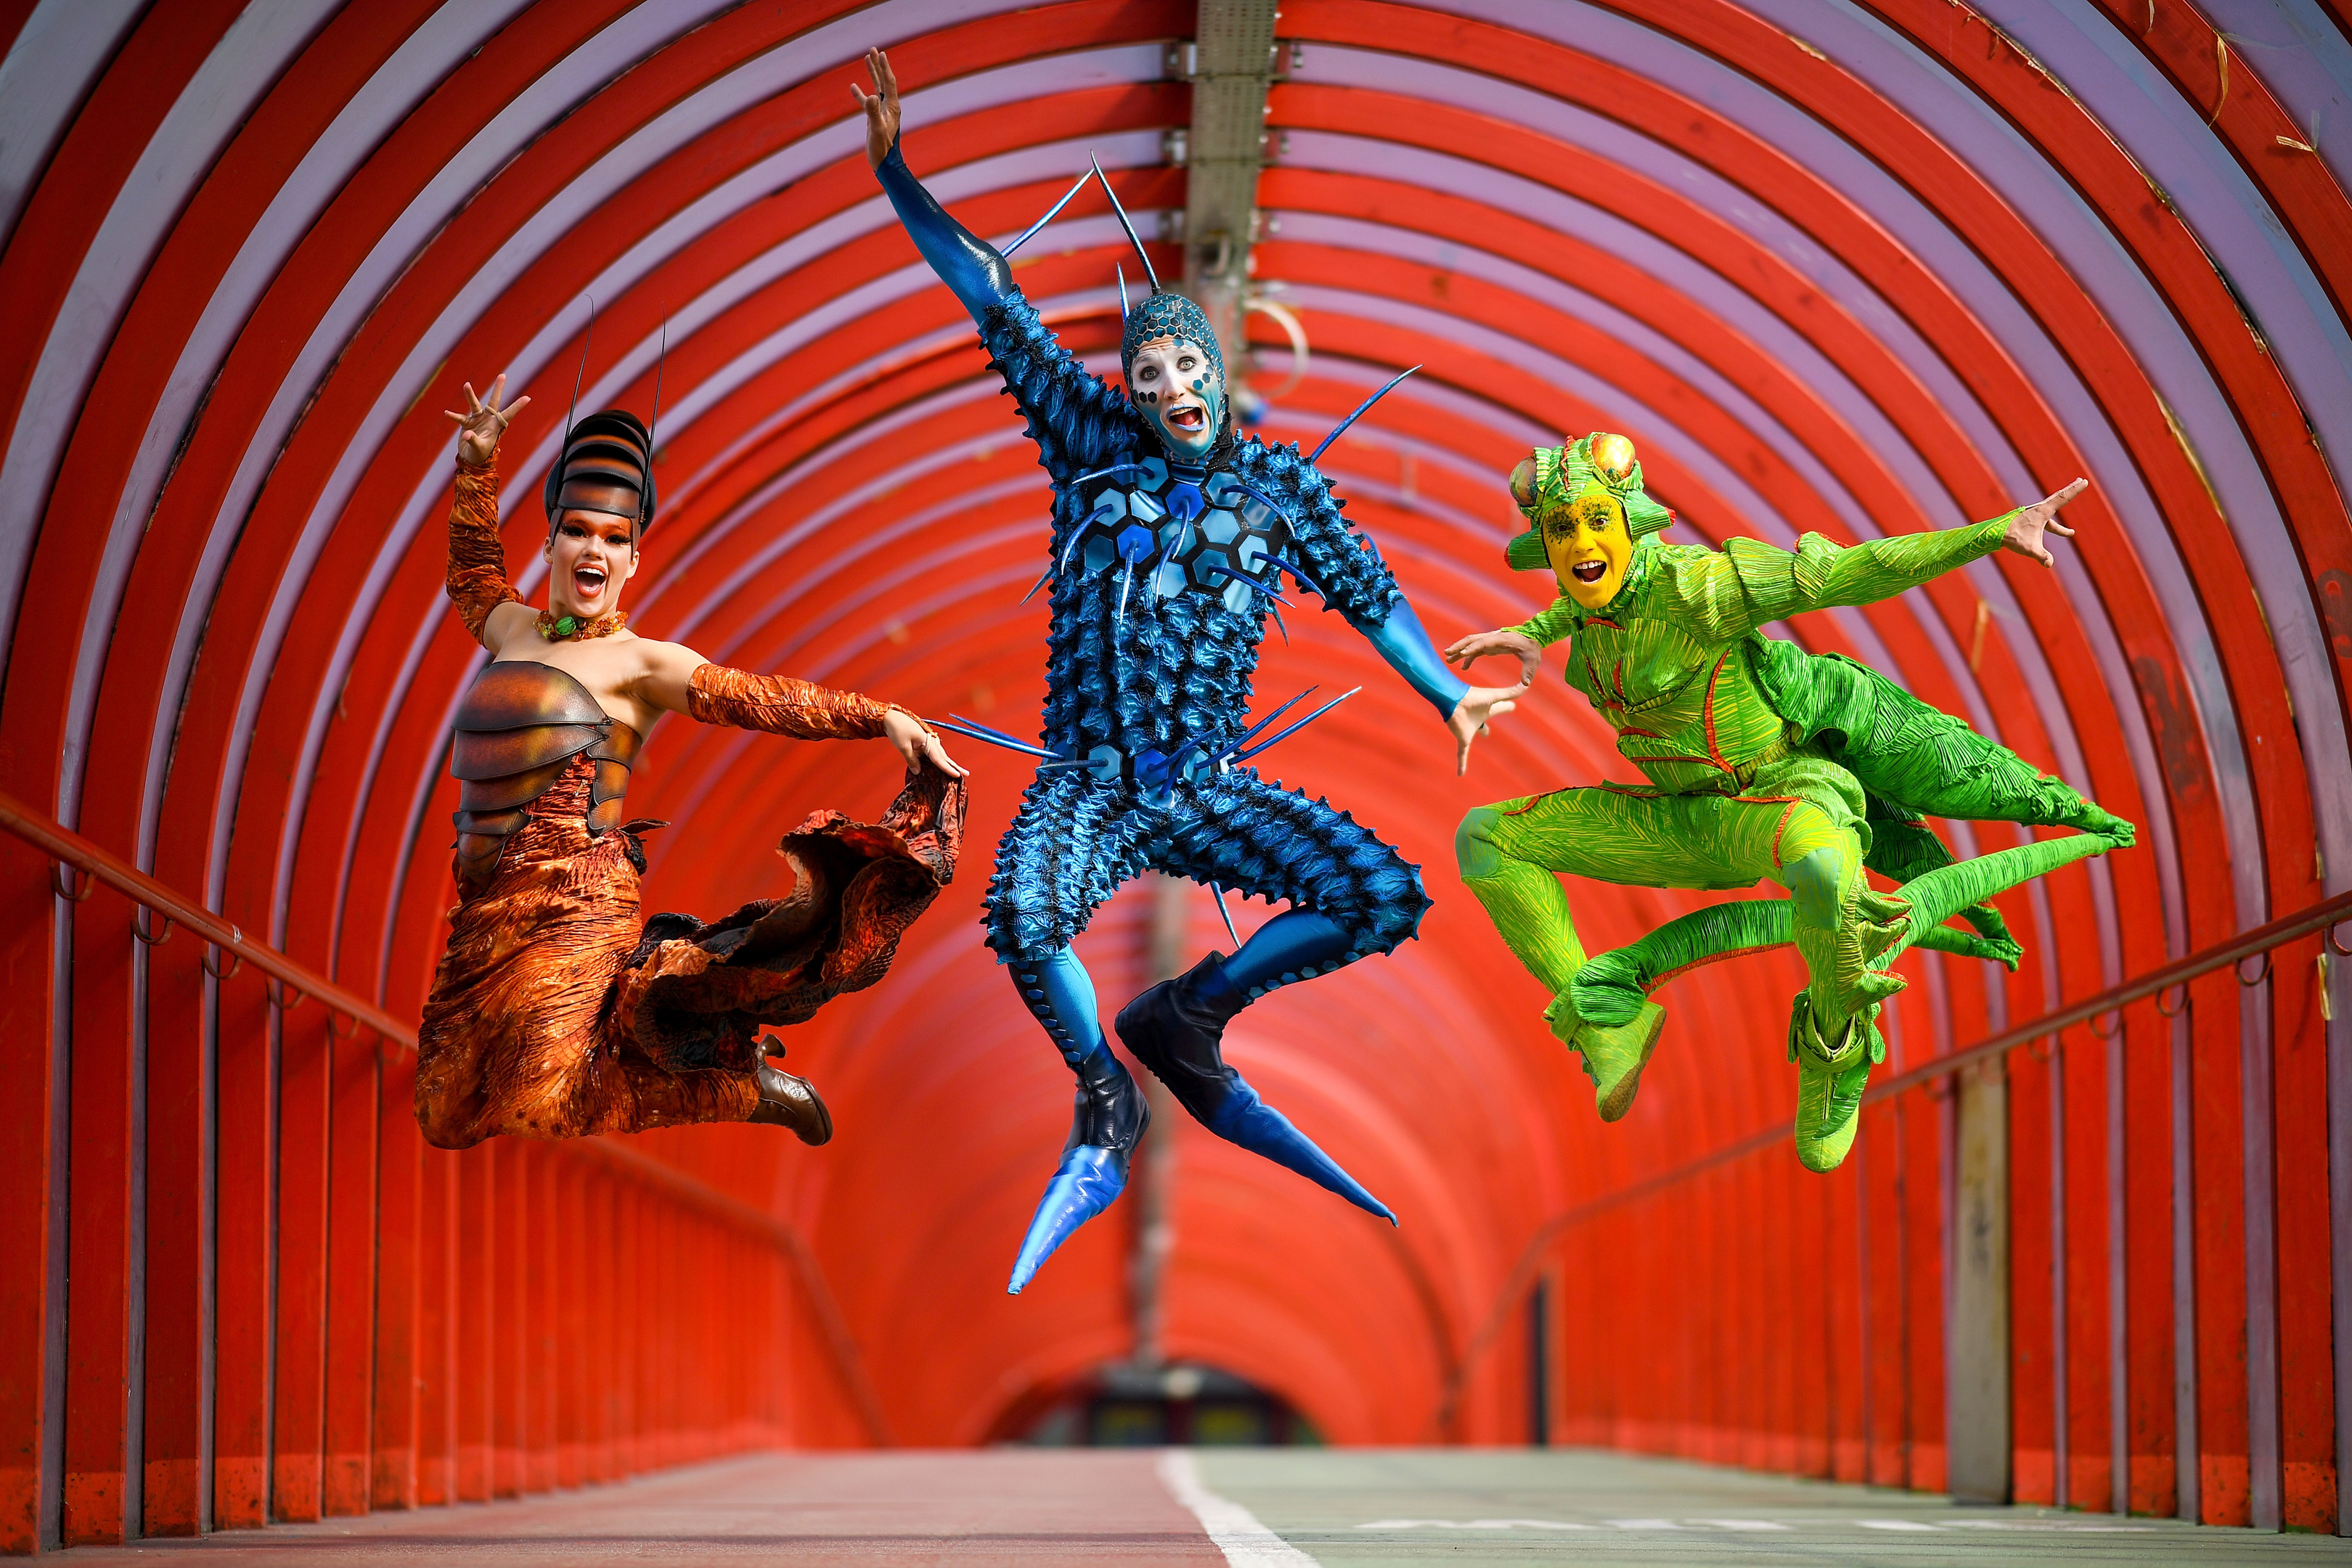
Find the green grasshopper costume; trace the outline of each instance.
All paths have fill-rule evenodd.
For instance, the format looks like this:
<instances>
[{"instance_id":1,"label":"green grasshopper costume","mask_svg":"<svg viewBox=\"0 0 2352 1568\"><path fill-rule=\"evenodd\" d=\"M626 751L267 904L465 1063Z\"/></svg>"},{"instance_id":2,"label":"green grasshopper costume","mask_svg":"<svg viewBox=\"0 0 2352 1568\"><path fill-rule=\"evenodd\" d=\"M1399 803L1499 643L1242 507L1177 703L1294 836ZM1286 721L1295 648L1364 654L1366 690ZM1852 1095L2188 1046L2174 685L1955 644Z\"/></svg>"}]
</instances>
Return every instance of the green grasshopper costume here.
<instances>
[{"instance_id":1,"label":"green grasshopper costume","mask_svg":"<svg viewBox=\"0 0 2352 1568\"><path fill-rule=\"evenodd\" d=\"M1869 1068L1885 1053L1875 1022L1882 1002L1906 984L1886 968L1906 947L1922 945L2016 965L2021 952L1986 898L2070 861L2133 843L2134 827L1862 665L1839 656L1814 656L1758 629L1801 611L1878 602L1990 553L2001 545L2011 518L1843 548L1809 533L1792 552L1738 538L1722 552L1655 541L1674 515L1645 494L1631 442L1601 433L1535 455L1530 528L1506 549L1511 567L1559 569L1558 542L1577 525L1633 536L1622 586L1597 610L1566 595L1515 630L1542 647L1568 640L1567 680L1606 718L1645 784L1569 788L1475 808L1456 837L1462 875L1519 960L1555 994L1545 1018L1555 1035L1580 1055L1604 1121L1624 1115L1663 1026L1664 1010L1647 994L1669 977L1699 963L1794 942L1811 978L1793 1002L1787 1048L1801 1070L1796 1134L1801 1161L1815 1172L1836 1168L1851 1147ZM1580 943L1558 872L1633 886L1725 889L1777 881L1790 899L1726 903L1670 922L1629 946L1589 958ZM1922 816L2076 826L2086 831L1958 863ZM1868 886L1865 867L1900 886L1889 894ZM1973 931L1942 923L1965 912Z\"/></svg>"}]
</instances>

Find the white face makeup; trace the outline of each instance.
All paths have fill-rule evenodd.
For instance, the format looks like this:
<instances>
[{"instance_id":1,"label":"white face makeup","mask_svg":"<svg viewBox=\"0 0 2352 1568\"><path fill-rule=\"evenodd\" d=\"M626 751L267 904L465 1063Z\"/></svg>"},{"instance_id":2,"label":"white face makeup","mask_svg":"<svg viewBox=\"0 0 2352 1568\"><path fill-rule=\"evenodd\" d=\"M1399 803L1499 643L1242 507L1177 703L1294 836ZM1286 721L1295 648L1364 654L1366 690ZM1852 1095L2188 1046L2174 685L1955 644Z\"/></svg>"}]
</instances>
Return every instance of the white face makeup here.
<instances>
[{"instance_id":1,"label":"white face makeup","mask_svg":"<svg viewBox=\"0 0 2352 1568\"><path fill-rule=\"evenodd\" d=\"M1172 457L1193 458L1205 458L1213 445L1224 403L1224 389L1216 367L1200 347L1181 338L1160 338L1139 346L1129 370L1127 383L1132 402L1158 431Z\"/></svg>"},{"instance_id":2,"label":"white face makeup","mask_svg":"<svg viewBox=\"0 0 2352 1568\"><path fill-rule=\"evenodd\" d=\"M636 571L639 557L632 542L632 521L607 513L573 509L563 512L543 552L550 563L550 607L556 615L593 620L617 608L621 587Z\"/></svg>"}]
</instances>

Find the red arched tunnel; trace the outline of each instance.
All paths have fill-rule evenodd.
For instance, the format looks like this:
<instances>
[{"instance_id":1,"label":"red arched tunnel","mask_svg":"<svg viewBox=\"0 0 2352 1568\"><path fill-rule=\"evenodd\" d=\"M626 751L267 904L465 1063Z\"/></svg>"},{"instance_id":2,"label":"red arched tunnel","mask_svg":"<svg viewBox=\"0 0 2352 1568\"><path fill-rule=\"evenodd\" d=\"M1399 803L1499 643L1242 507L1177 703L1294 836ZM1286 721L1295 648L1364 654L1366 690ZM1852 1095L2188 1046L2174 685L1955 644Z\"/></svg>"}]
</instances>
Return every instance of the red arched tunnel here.
<instances>
[{"instance_id":1,"label":"red arched tunnel","mask_svg":"<svg viewBox=\"0 0 2352 1568\"><path fill-rule=\"evenodd\" d=\"M1940 1491L1990 1450L2017 1499L2334 1531L2352 1230L2352 1026L2318 932L1869 1106L1856 1159L1822 1179L1789 1157L1788 952L1710 966L1668 986L1669 1034L1632 1116L1605 1127L1525 975L1455 876L1450 837L1470 805L1623 773L1608 728L1550 674L1454 776L1451 739L1339 618L1304 608L1265 653L1262 704L1310 683L1364 690L1269 760L1402 848L1436 900L1417 942L1252 1009L1230 1039L1252 1080L1399 1212L1396 1230L1169 1117L1162 1233L1131 1202L1084 1230L1017 1300L1003 1278L1067 1121L1066 1075L980 942L989 853L1026 779L1018 759L976 745L967 861L877 988L835 1003L788 1040L842 1128L821 1152L754 1127L663 1131L614 1154L503 1141L456 1157L423 1148L408 1109L412 1058L187 939L147 946L110 883L76 902L48 852L1 839L0 1542L106 1541L525 1490L759 1444L966 1444L1137 1346L1136 1257L1164 1256L1149 1297L1156 1352L1250 1379L1340 1443L1526 1442L1538 1363L1551 1436ZM480 658L441 594L451 438L441 411L503 371L533 401L505 438L509 558L536 596L541 479L583 353L582 408L660 405L661 515L627 600L635 626L716 658L1026 731L1043 691L1045 478L960 307L920 262L866 168L851 85L879 42L906 86L908 161L975 233L1016 235L1097 155L1167 277L1183 272L1186 0L841 2L0 0L0 785L18 803L402 1020L415 1020L448 925L449 719ZM1303 376L1274 317L1251 315L1266 438L1311 444L1399 368L1423 366L1322 459L1438 640L1523 619L1551 588L1501 563L1517 521L1501 478L1534 445L1622 430L1690 541L1856 539L1958 525L2088 476L2054 572L2005 555L1875 607L1805 616L1787 634L1863 659L2141 825L2139 845L2004 898L2027 954L2018 973L1916 953L1887 1028L1900 1074L2352 887L2352 524L2332 466L2352 448L2351 23L2337 0L2112 0L2065 7L1774 0L1285 0L1252 258L1255 288L1305 326ZM884 746L793 743L671 721L651 736L631 811L655 818L647 907L714 912L781 888L774 841L811 810L878 811L898 773ZM1122 235L1091 189L1016 258L1020 286L1090 365L1115 365ZM1112 1009L1150 979L1154 921L1179 920L1188 956L1226 940L1203 889L1130 888L1079 942ZM1596 948L1629 939L1697 898L1581 884L1576 908ZM576 1360L611 1354L637 1392L616 1404ZM1954 826L1963 854L2016 841Z\"/></svg>"}]
</instances>

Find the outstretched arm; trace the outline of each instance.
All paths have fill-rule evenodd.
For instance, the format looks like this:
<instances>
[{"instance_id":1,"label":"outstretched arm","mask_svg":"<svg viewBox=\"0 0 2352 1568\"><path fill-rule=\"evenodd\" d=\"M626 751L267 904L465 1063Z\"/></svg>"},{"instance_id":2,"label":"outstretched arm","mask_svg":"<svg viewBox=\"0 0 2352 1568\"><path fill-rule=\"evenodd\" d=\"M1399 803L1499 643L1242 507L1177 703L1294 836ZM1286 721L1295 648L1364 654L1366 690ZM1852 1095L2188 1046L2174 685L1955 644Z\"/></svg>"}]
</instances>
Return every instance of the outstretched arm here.
<instances>
[{"instance_id":1,"label":"outstretched arm","mask_svg":"<svg viewBox=\"0 0 2352 1568\"><path fill-rule=\"evenodd\" d=\"M886 54L878 48L869 50L866 59L877 90L868 95L853 81L852 89L866 116L866 146L869 162L918 249L980 325L986 326L988 311L1017 296L1009 266L1002 256L947 213L907 168L898 144L901 113L898 85Z\"/></svg>"},{"instance_id":2,"label":"outstretched arm","mask_svg":"<svg viewBox=\"0 0 2352 1568\"><path fill-rule=\"evenodd\" d=\"M469 412L444 411L460 426L455 500L448 525L448 557L444 585L470 635L495 656L508 638L534 619L508 579L499 527L496 456L499 437L509 422L530 400L527 395L501 410L505 376L502 373L492 384L487 403L475 394L469 383L465 385Z\"/></svg>"},{"instance_id":3,"label":"outstretched arm","mask_svg":"<svg viewBox=\"0 0 2352 1568\"><path fill-rule=\"evenodd\" d=\"M897 81L885 53L874 48L866 58L877 89L872 95L851 84L866 117L866 152L871 164L915 246L977 323L992 363L1021 405L1045 468L1058 479L1094 470L1133 450L1143 430L1125 397L1091 373L1045 327L1022 294L1003 257L948 214L907 168L898 146L901 114Z\"/></svg>"},{"instance_id":4,"label":"outstretched arm","mask_svg":"<svg viewBox=\"0 0 2352 1568\"><path fill-rule=\"evenodd\" d=\"M2010 549L2048 566L2055 564L2043 542L2046 532L2071 538L2073 531L2055 521L2056 511L2087 487L2079 479L2058 492L1999 517L1958 529L1886 537L1845 548L1808 533L1792 553L1750 540L1730 540L1724 556L1705 557L1673 579L1686 610L1717 639L1727 640L1790 615L1815 609L1867 605L1886 599L2001 549Z\"/></svg>"},{"instance_id":5,"label":"outstretched arm","mask_svg":"<svg viewBox=\"0 0 2352 1568\"><path fill-rule=\"evenodd\" d=\"M1326 481L1311 468L1296 474L1297 504L1293 516L1293 543L1315 591L1367 638L1390 666L1434 709L1457 742L1457 773L1465 772L1471 742L1492 717L1509 711L1528 683L1499 688L1472 688L1446 667L1391 572L1348 525Z\"/></svg>"},{"instance_id":6,"label":"outstretched arm","mask_svg":"<svg viewBox=\"0 0 2352 1568\"><path fill-rule=\"evenodd\" d=\"M646 641L646 671L635 683L636 695L658 709L684 713L700 722L732 726L803 740L886 738L910 765L927 760L955 778L967 773L946 753L937 735L904 710L856 693L833 689L793 678L761 675L710 662L683 645Z\"/></svg>"}]
</instances>

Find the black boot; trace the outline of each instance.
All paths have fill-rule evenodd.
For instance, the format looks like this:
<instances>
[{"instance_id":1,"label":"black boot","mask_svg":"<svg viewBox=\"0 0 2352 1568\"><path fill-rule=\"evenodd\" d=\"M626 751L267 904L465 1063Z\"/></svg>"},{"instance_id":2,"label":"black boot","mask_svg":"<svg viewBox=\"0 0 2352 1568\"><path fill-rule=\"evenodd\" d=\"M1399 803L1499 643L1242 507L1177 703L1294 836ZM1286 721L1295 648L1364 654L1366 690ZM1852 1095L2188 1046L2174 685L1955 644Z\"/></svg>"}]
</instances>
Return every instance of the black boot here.
<instances>
[{"instance_id":1,"label":"black boot","mask_svg":"<svg viewBox=\"0 0 2352 1568\"><path fill-rule=\"evenodd\" d=\"M1237 1071L1222 1061L1221 1043L1223 1027L1248 1004L1246 995L1224 996L1225 986L1210 987L1209 981L1222 973L1223 956L1213 952L1183 976L1151 986L1118 1014L1114 1026L1131 1053L1160 1079L1196 1121L1218 1136L1303 1175L1371 1213L1394 1221L1391 1211L1273 1107L1267 1105Z\"/></svg>"},{"instance_id":2,"label":"black boot","mask_svg":"<svg viewBox=\"0 0 2352 1568\"><path fill-rule=\"evenodd\" d=\"M1222 1060L1221 1043L1223 1028L1247 1004L1246 996L1213 1000L1202 994L1208 981L1223 973L1223 955L1213 952L1183 975L1155 984L1131 1000L1117 1016L1114 1026L1127 1048L1165 1085L1192 1116L1207 1124L1232 1097L1239 1076Z\"/></svg>"}]
</instances>

